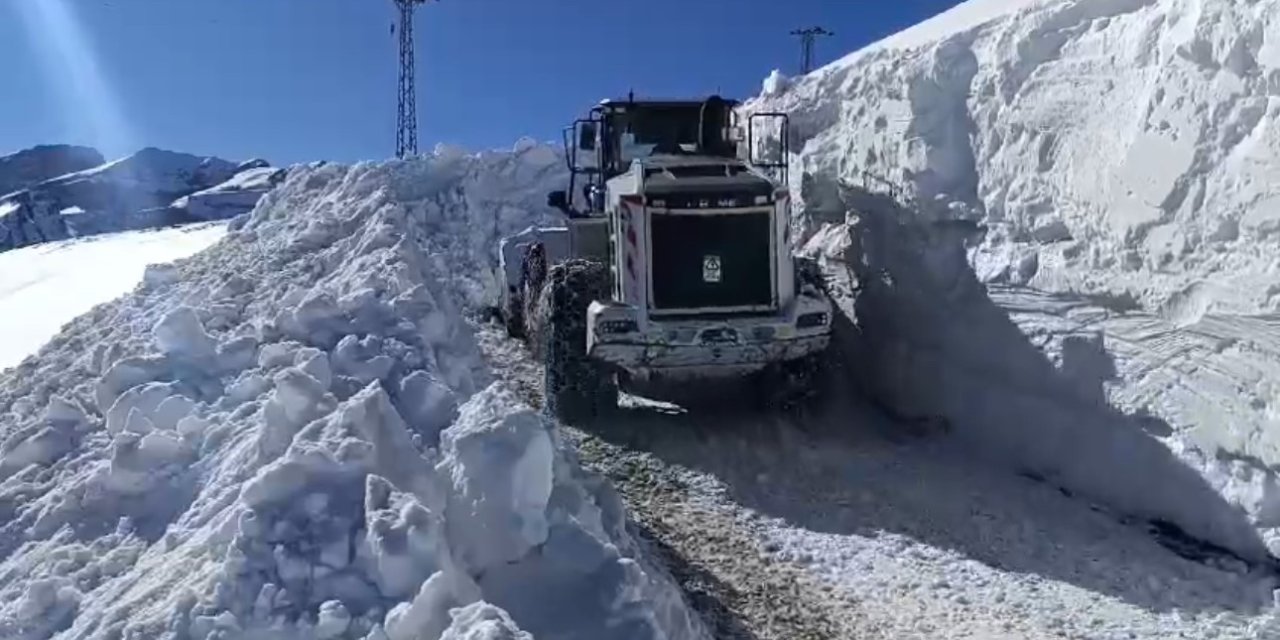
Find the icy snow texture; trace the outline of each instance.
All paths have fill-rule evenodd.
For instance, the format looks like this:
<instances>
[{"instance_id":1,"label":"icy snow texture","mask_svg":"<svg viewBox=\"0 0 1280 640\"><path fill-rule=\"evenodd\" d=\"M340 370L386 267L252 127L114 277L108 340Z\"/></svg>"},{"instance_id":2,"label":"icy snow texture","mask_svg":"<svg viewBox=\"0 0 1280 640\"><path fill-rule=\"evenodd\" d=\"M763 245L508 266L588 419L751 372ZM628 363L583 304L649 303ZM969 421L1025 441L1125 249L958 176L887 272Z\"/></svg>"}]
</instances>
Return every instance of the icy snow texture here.
<instances>
[{"instance_id":1,"label":"icy snow texture","mask_svg":"<svg viewBox=\"0 0 1280 640\"><path fill-rule=\"evenodd\" d=\"M225 224L203 224L163 230L130 232L57 242L0 253L0 353L0 369L11 367L35 352L59 331L62 325L95 306L127 292L139 284L147 266L189 256L210 246L225 234Z\"/></svg>"},{"instance_id":2,"label":"icy snow texture","mask_svg":"<svg viewBox=\"0 0 1280 640\"><path fill-rule=\"evenodd\" d=\"M440 153L409 162L299 167L219 244L190 258L148 271L139 290L73 321L40 356L0 376L0 636L6 639L147 637L412 639L427 638L697 638L706 636L666 577L643 556L626 530L621 502L602 480L581 470L551 425L490 377L462 314L483 299L493 268L493 238L549 214L536 194L540 177L557 178L561 159L549 148L523 143L512 153Z\"/></svg>"},{"instance_id":3,"label":"icy snow texture","mask_svg":"<svg viewBox=\"0 0 1280 640\"><path fill-rule=\"evenodd\" d=\"M1275 412L1280 337L1276 220L1280 191L1280 3L1213 0L974 0L827 66L747 105L746 110L784 110L792 114L793 190L803 204L797 231L820 238L881 295L858 305L868 345L876 397L905 415L945 415L962 435L1038 474L1149 516L1170 518L1185 528L1254 556L1260 551L1229 506L1204 493L1205 485L1242 510L1276 552L1280 550L1280 500L1271 466L1280 463L1280 413ZM912 205L910 212L855 194L836 181L894 195ZM823 223L843 224L847 208L862 209L848 227L871 239L844 240L848 229L820 231ZM1163 451L1200 471L1205 480L1186 479ZM971 285L970 269L984 283L1000 286L987 295ZM893 230L903 221L921 224L916 232Z\"/></svg>"}]
</instances>

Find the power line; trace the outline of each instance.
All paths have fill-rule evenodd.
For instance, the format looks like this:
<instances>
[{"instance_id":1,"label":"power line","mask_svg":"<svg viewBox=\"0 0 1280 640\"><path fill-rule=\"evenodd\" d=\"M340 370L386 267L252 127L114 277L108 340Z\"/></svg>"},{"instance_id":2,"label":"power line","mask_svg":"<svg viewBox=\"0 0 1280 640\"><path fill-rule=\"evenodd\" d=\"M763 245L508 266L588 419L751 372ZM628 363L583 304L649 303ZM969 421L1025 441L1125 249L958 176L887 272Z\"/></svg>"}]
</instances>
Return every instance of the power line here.
<instances>
[{"instance_id":1,"label":"power line","mask_svg":"<svg viewBox=\"0 0 1280 640\"><path fill-rule=\"evenodd\" d=\"M414 12L418 5L425 4L426 0L394 0L399 13L399 58L398 103L396 146L396 158L402 158L417 154L417 124L415 82L414 21ZM393 23L392 30L397 27Z\"/></svg>"},{"instance_id":2,"label":"power line","mask_svg":"<svg viewBox=\"0 0 1280 640\"><path fill-rule=\"evenodd\" d=\"M812 28L792 30L791 35L800 37L802 54L801 65L801 73L809 73L813 68L813 57L815 40L819 36L827 36L834 35L834 32L829 31L821 27L810 27Z\"/></svg>"}]
</instances>

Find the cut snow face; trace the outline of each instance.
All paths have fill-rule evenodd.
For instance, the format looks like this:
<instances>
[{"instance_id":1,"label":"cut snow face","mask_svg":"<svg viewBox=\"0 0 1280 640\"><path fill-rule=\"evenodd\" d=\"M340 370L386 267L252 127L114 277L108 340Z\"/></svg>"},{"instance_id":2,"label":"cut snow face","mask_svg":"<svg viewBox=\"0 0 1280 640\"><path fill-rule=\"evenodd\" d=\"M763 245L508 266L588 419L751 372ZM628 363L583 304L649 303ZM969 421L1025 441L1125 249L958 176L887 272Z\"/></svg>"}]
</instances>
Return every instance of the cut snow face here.
<instances>
[{"instance_id":1,"label":"cut snow face","mask_svg":"<svg viewBox=\"0 0 1280 640\"><path fill-rule=\"evenodd\" d=\"M551 213L533 198L538 180L562 170L562 160L548 148L522 144L514 153L440 154L409 162L300 168L212 248L190 258L147 270L141 289L73 321L40 356L1 376L0 380L0 634L4 638L218 637L390 639L494 637L621 638L706 637L665 577L644 557L626 531L620 499L570 460L554 427L490 377L463 315L492 278L494 238Z\"/></svg>"},{"instance_id":2,"label":"cut snow face","mask_svg":"<svg viewBox=\"0 0 1280 640\"><path fill-rule=\"evenodd\" d=\"M1280 78L1280 4L1208 0L1034 0L1006 2L975 0L801 78L771 82L767 93L745 109L790 112L793 147L792 189L803 206L794 227L831 261L831 274L863 292L847 298L846 311L857 316L870 393L903 415L944 418L977 448L1035 476L1147 517L1159 518L1249 556L1280 552L1280 509L1274 465L1280 464L1280 424L1274 383L1280 362L1275 216L1280 170L1280 104L1274 99Z\"/></svg>"},{"instance_id":3,"label":"cut snow face","mask_svg":"<svg viewBox=\"0 0 1280 640\"><path fill-rule=\"evenodd\" d=\"M225 234L225 224L202 224L170 229L104 235L82 240L63 241L0 253L0 336L0 369L12 367L36 351L58 333L64 324L94 307L128 292L140 283L147 265L187 257L210 246Z\"/></svg>"}]
</instances>

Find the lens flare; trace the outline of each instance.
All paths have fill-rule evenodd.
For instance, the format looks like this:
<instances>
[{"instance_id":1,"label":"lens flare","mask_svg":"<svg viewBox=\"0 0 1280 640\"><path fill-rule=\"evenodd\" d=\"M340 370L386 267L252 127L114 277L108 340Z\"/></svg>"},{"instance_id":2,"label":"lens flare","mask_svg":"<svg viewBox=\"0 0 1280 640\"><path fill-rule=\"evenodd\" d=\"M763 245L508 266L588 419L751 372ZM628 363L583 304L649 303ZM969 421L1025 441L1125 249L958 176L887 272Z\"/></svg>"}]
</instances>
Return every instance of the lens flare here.
<instances>
[{"instance_id":1,"label":"lens flare","mask_svg":"<svg viewBox=\"0 0 1280 640\"><path fill-rule=\"evenodd\" d=\"M71 130L78 132L85 129L94 146L110 158L132 152L137 139L125 117L119 100L101 69L91 40L66 0L38 0L13 3L24 23L32 48L41 59L50 93L56 95L59 105L66 115Z\"/></svg>"}]
</instances>

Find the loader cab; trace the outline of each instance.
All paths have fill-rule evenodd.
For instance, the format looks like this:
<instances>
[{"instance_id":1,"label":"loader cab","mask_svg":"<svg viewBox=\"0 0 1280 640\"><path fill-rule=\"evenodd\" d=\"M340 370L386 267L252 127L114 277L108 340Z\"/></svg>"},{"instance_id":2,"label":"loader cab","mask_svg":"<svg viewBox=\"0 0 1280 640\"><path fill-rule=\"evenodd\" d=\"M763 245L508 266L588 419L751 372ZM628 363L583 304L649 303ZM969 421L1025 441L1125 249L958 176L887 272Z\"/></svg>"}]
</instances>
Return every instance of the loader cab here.
<instances>
[{"instance_id":1,"label":"loader cab","mask_svg":"<svg viewBox=\"0 0 1280 640\"><path fill-rule=\"evenodd\" d=\"M603 215L606 199L606 185L612 179L629 171L634 161L657 156L739 159L772 174L779 182L786 183L787 119L783 113L753 113L744 128L738 121L738 101L713 96L700 100L638 100L633 97L601 101L587 116L564 130L565 156L571 172L569 190L549 193L548 204L574 219ZM774 131L770 148L763 152L758 148L767 127Z\"/></svg>"}]
</instances>

